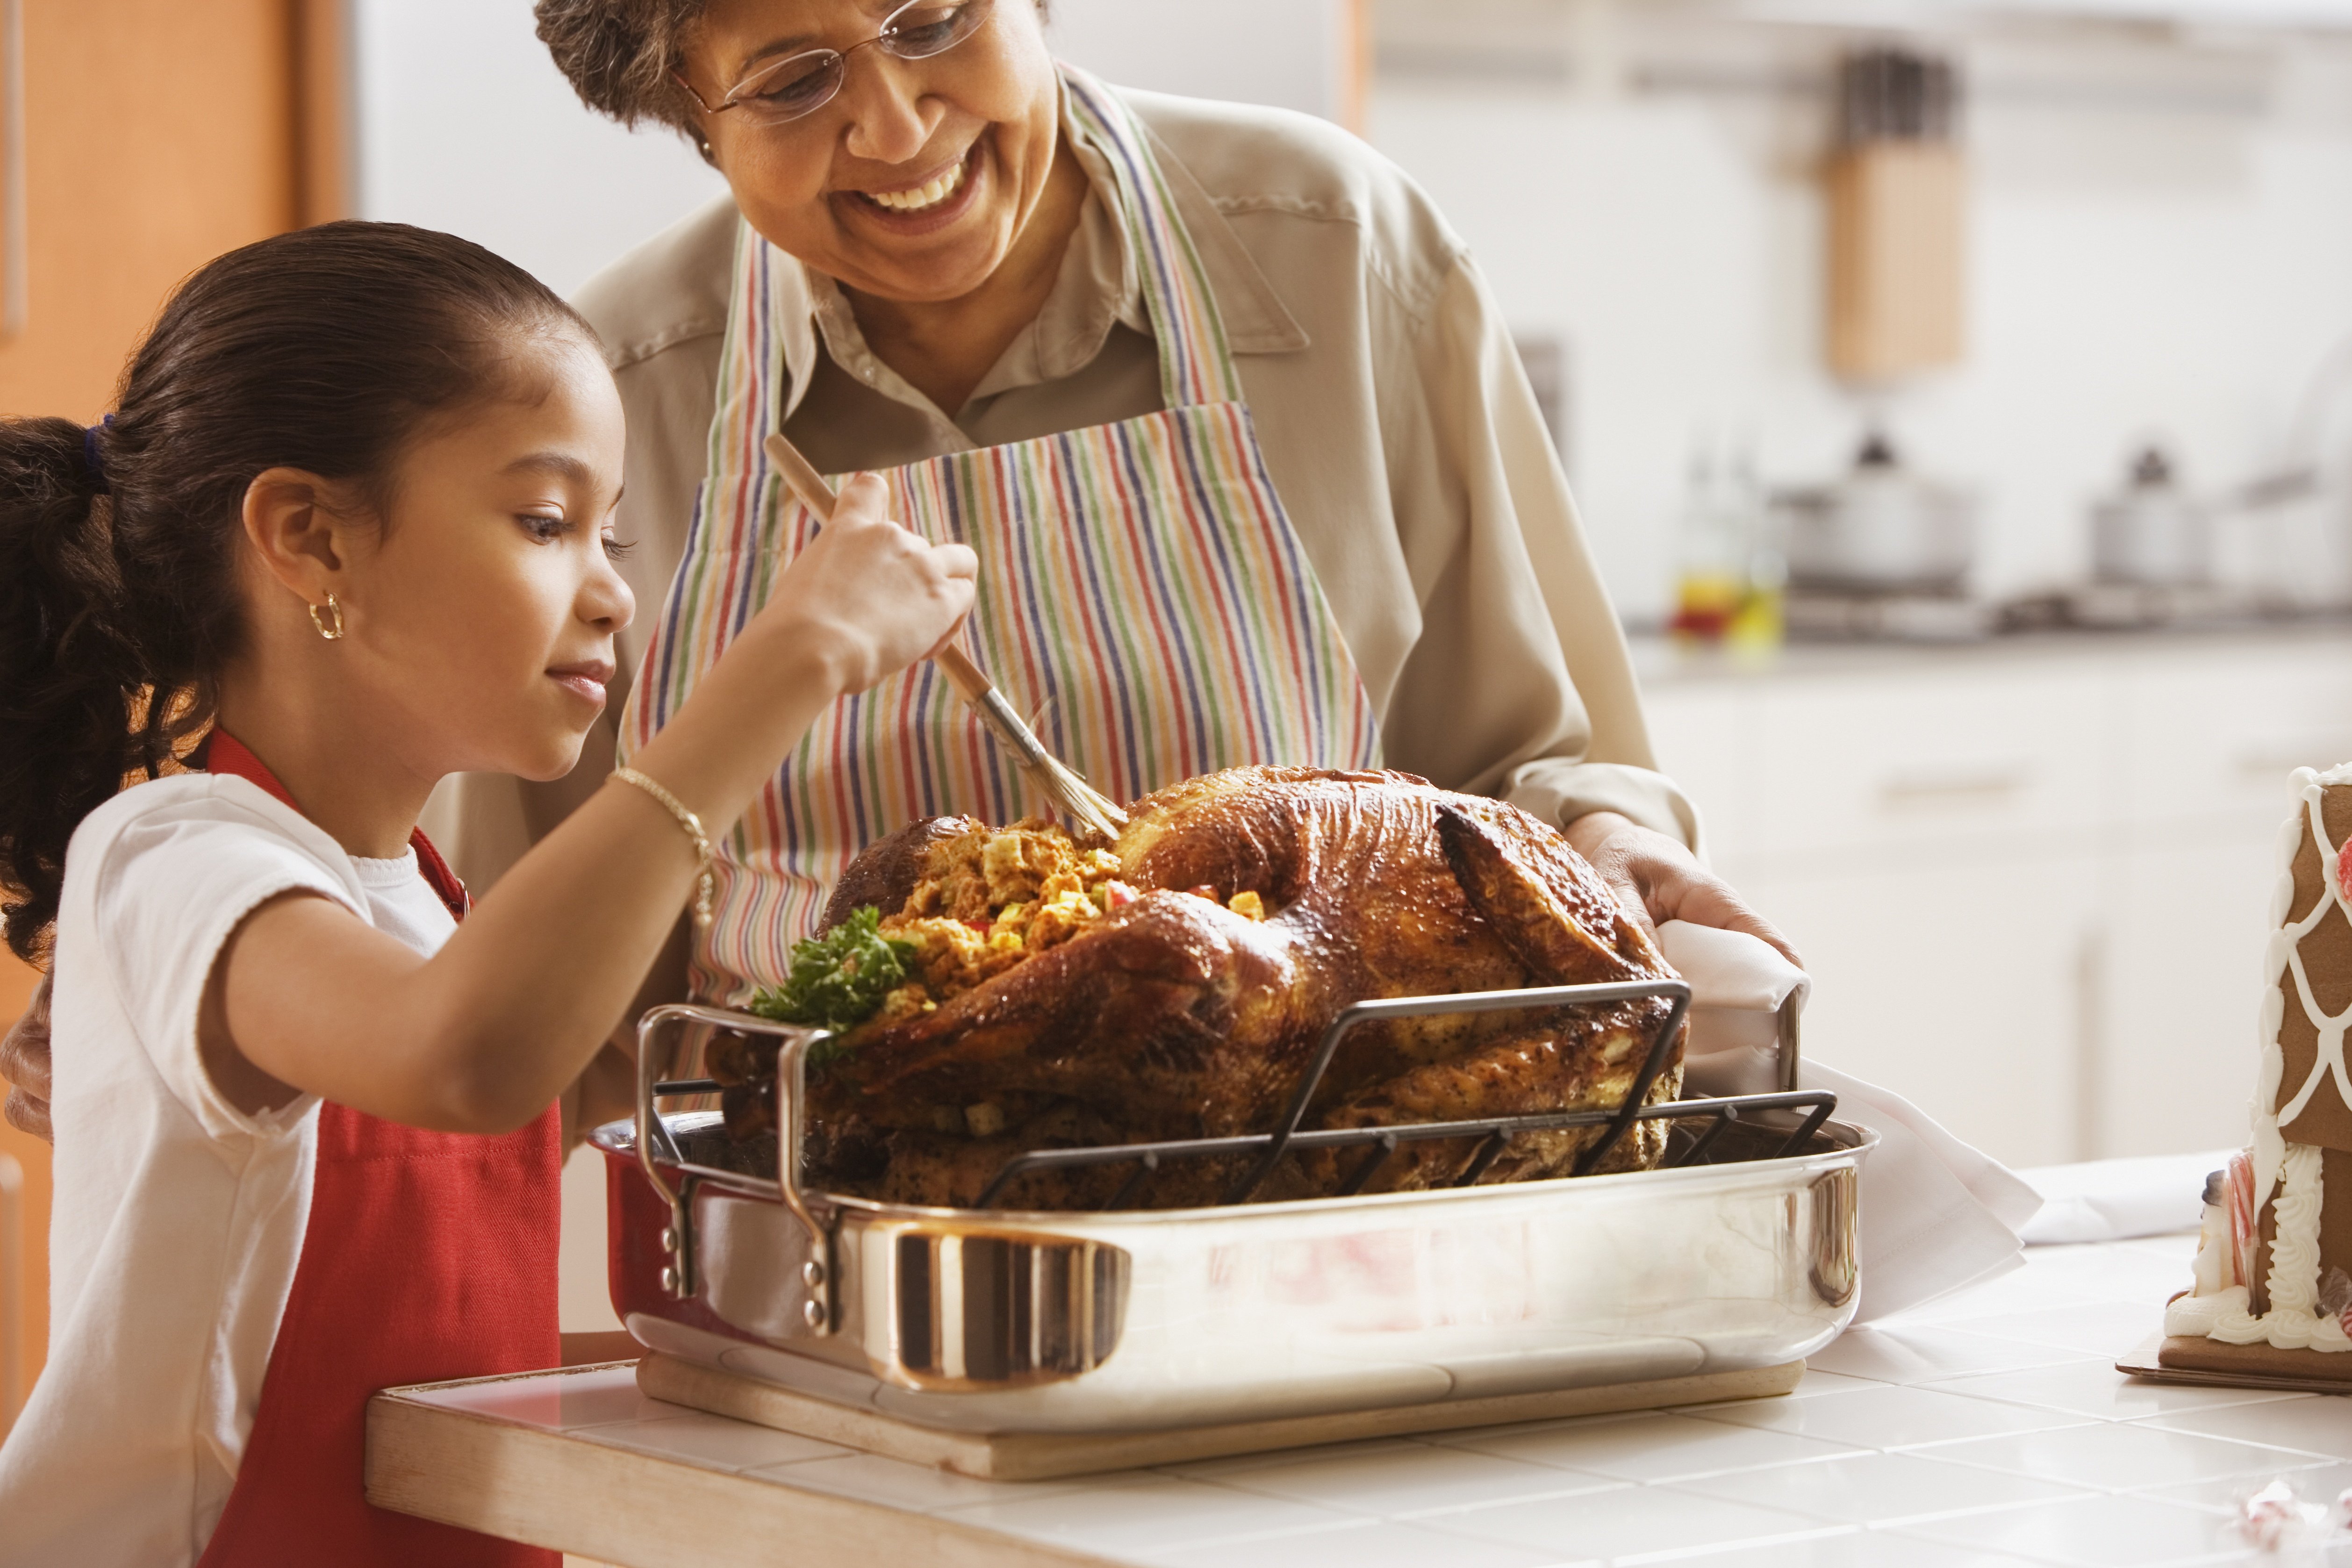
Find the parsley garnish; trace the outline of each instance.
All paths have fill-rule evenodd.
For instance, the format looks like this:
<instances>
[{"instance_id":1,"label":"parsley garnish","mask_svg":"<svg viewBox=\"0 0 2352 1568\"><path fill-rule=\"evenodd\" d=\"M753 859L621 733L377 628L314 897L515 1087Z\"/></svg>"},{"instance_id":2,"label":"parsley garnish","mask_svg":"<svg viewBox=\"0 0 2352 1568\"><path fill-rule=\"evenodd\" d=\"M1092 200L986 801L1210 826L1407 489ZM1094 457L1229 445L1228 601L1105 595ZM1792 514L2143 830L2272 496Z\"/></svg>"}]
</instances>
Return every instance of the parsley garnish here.
<instances>
[{"instance_id":1,"label":"parsley garnish","mask_svg":"<svg viewBox=\"0 0 2352 1568\"><path fill-rule=\"evenodd\" d=\"M827 1029L838 1033L851 1030L877 1012L887 995L913 978L907 963L916 951L916 945L880 935L878 909L870 905L858 909L832 932L798 943L792 951L789 973L783 986L761 990L749 1003L751 1011L772 1019Z\"/></svg>"}]
</instances>

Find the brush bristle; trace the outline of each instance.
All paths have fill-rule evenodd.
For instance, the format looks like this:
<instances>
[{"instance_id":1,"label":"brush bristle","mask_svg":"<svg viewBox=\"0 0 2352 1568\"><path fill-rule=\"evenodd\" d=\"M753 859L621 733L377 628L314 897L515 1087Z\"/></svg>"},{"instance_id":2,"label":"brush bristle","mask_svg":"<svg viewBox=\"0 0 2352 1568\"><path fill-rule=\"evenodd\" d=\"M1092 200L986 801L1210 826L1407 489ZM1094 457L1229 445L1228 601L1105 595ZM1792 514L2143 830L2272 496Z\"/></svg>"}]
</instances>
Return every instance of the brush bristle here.
<instances>
[{"instance_id":1,"label":"brush bristle","mask_svg":"<svg viewBox=\"0 0 2352 1568\"><path fill-rule=\"evenodd\" d=\"M1087 784L1084 779L1051 754L1044 754L1030 776L1057 806L1081 826L1106 839L1116 839L1125 824L1125 812Z\"/></svg>"}]
</instances>

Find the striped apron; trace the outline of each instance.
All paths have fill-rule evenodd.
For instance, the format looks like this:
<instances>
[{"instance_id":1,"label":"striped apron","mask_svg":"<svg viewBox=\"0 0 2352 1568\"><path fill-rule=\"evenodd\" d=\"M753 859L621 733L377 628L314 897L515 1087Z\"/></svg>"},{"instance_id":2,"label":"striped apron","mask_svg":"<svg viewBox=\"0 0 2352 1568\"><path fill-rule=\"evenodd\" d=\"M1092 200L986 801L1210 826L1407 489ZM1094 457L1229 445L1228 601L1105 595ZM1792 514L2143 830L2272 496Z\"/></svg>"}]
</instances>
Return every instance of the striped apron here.
<instances>
[{"instance_id":1,"label":"striped apron","mask_svg":"<svg viewBox=\"0 0 2352 1568\"><path fill-rule=\"evenodd\" d=\"M976 659L1017 707L1037 712L1040 738L1103 792L1122 801L1222 767L1259 763L1352 768L1377 765L1377 719L1263 461L1214 299L1140 128L1100 84L1065 68L1068 113L1114 167L1124 222L1160 354L1164 412L1122 423L931 459L886 473L891 515L929 540L965 542L979 554L978 598L965 633ZM715 918L694 937L692 990L702 999L735 1004L785 976L791 946L814 931L835 882L861 848L919 818L963 812L1001 824L1050 810L932 664L926 661L827 709L716 852ZM782 425L789 392L775 288L782 269L798 265L745 226L740 229L707 471L684 552L622 725L623 761L677 712L816 528L763 458L762 438Z\"/></svg>"}]
</instances>

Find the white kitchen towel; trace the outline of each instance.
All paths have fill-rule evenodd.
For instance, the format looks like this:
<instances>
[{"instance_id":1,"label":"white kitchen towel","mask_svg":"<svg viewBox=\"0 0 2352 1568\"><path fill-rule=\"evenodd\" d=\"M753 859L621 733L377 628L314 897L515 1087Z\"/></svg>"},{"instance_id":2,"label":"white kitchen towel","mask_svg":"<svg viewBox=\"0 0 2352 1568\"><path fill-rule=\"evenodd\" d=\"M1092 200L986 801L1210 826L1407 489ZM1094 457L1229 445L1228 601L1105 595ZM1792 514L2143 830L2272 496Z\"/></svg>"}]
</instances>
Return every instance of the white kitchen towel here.
<instances>
[{"instance_id":1,"label":"white kitchen towel","mask_svg":"<svg viewBox=\"0 0 2352 1568\"><path fill-rule=\"evenodd\" d=\"M2198 1229L2202 1215L2204 1188L2208 1174L2224 1168L2237 1150L2224 1149L2194 1154L2108 1159L2022 1170L2017 1174L2044 1199L2044 1207L2021 1231L2026 1245L2105 1241Z\"/></svg>"},{"instance_id":2,"label":"white kitchen towel","mask_svg":"<svg viewBox=\"0 0 2352 1568\"><path fill-rule=\"evenodd\" d=\"M2039 1194L2000 1163L1957 1138L1902 1096L1807 1060L1801 1063L1800 1087L1828 1089L1840 1095L1836 1119L1868 1127L1879 1134L1881 1144L1864 1160L1860 1218L1862 1262L1858 1322L1886 1317L2018 1268L2024 1260L2019 1231L2042 1204Z\"/></svg>"},{"instance_id":3,"label":"white kitchen towel","mask_svg":"<svg viewBox=\"0 0 2352 1568\"><path fill-rule=\"evenodd\" d=\"M1811 977L1759 939L1745 934L1672 920L1657 927L1660 947L1668 962L1694 988L1685 1050L1685 1079L1698 1092L1719 1096L1775 1092L1779 1087L1779 1014L1785 1003L1801 1012L1811 992Z\"/></svg>"},{"instance_id":4,"label":"white kitchen towel","mask_svg":"<svg viewBox=\"0 0 2352 1568\"><path fill-rule=\"evenodd\" d=\"M2019 1232L2042 1203L2036 1190L1990 1156L1959 1140L1902 1096L1833 1071L1806 1057L1801 1060L1799 1087L1828 1089L1840 1096L1836 1118L1877 1132L1881 1143L1863 1162L1860 1213L1862 1283L1857 1322L1885 1317L2013 1269L2023 1261ZM1752 936L1670 922L1659 927L1660 948L1693 987L1692 1030L1686 1051L1686 1083L1694 1093L1723 1094L1768 1092L1778 1081L1769 1065L1777 1048L1779 1007L1790 999L1801 1009L1810 994L1810 979L1769 946Z\"/></svg>"}]
</instances>

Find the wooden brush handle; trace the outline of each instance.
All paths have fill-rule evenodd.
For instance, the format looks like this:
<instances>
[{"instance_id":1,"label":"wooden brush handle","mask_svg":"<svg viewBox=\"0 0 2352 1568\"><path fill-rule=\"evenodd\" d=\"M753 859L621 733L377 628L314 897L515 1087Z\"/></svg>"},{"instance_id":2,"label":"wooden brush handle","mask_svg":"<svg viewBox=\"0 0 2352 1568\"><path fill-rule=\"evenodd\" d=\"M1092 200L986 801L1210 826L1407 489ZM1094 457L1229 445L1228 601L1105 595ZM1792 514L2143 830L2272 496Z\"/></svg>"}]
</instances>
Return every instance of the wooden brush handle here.
<instances>
[{"instance_id":1,"label":"wooden brush handle","mask_svg":"<svg viewBox=\"0 0 2352 1568\"><path fill-rule=\"evenodd\" d=\"M1083 781L1055 760L1034 732L960 645L950 641L932 655L933 661L992 733L1048 794L1081 822L1114 836L1125 815L1093 793ZM793 493L824 523L832 520L838 497L822 475L780 431L765 437L763 451Z\"/></svg>"},{"instance_id":2,"label":"wooden brush handle","mask_svg":"<svg viewBox=\"0 0 2352 1568\"><path fill-rule=\"evenodd\" d=\"M781 433L771 434L763 443L764 451L792 492L823 522L830 522L837 502L837 494L806 457ZM993 689L992 683L956 643L949 643L932 657L965 701L980 707Z\"/></svg>"},{"instance_id":3,"label":"wooden brush handle","mask_svg":"<svg viewBox=\"0 0 2352 1568\"><path fill-rule=\"evenodd\" d=\"M820 523L831 522L838 497L827 481L795 446L779 432L766 436L762 450L793 492L817 517Z\"/></svg>"},{"instance_id":4,"label":"wooden brush handle","mask_svg":"<svg viewBox=\"0 0 2352 1568\"><path fill-rule=\"evenodd\" d=\"M980 706L994 688L991 680L964 652L959 644L951 642L940 648L933 655L933 661L968 703Z\"/></svg>"}]
</instances>

